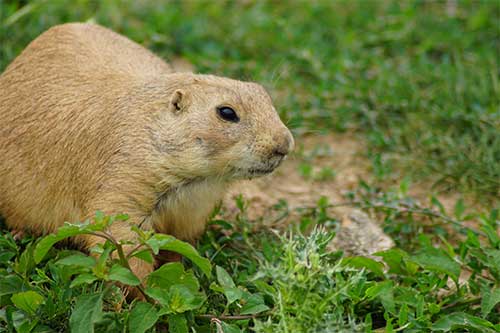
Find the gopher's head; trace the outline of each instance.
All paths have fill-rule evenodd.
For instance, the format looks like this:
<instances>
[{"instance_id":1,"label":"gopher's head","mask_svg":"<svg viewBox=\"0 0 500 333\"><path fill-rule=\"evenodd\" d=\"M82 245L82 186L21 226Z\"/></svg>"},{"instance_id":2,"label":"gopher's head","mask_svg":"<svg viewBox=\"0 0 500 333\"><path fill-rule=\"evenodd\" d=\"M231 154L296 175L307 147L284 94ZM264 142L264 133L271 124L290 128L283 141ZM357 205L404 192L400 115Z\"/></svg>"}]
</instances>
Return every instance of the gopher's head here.
<instances>
[{"instance_id":1,"label":"gopher's head","mask_svg":"<svg viewBox=\"0 0 500 333\"><path fill-rule=\"evenodd\" d=\"M183 177L209 177L213 176L228 180L235 179L253 178L270 173L277 167L294 147L294 140L288 128L282 123L269 95L262 86L254 83L238 81L209 75L177 74L182 80L183 84L173 89L170 96L168 116L163 120L165 131L174 131L183 135L171 143L170 155L175 156L176 172ZM168 142L163 142L164 147L168 149ZM162 140L161 136L157 139Z\"/></svg>"}]
</instances>

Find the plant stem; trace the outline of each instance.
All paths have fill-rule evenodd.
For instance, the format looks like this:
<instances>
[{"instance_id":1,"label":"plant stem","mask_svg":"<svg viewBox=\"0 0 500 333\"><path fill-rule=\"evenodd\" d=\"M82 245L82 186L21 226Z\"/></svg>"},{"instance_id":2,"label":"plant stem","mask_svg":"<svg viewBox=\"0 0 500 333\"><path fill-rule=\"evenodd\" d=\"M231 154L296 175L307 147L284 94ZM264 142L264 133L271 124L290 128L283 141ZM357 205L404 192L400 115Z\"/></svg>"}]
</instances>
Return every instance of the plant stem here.
<instances>
[{"instance_id":1,"label":"plant stem","mask_svg":"<svg viewBox=\"0 0 500 333\"><path fill-rule=\"evenodd\" d=\"M440 213L435 212L429 209L421 208L414 208L406 206L404 207L399 207L399 203L397 207L384 204L375 204L364 202L357 200L343 202L335 204L330 204L325 207L329 208L333 208L343 206L357 206L362 209L372 208L377 209L386 209L396 211L399 213L411 213L431 217L438 218L448 223L453 224L462 228L464 227L478 235L485 236L483 232L469 228L465 226L460 222L447 216ZM317 209L317 206L304 206L300 207L296 207L295 210L306 209Z\"/></svg>"},{"instance_id":2,"label":"plant stem","mask_svg":"<svg viewBox=\"0 0 500 333\"><path fill-rule=\"evenodd\" d=\"M223 320L238 320L253 319L259 317L265 316L266 314L243 315L221 315L219 316L207 314L203 314L201 315L197 315L195 316L196 318L214 320L214 319Z\"/></svg>"},{"instance_id":3,"label":"plant stem","mask_svg":"<svg viewBox=\"0 0 500 333\"><path fill-rule=\"evenodd\" d=\"M123 247L112 235L106 232L90 232L90 234L99 237L104 238L114 244L118 254L120 264L128 269L135 275L129 264L128 259L128 254L126 257L124 252ZM135 286L148 302L153 303L155 302L145 293L145 288L143 282L141 281L139 286ZM142 244L139 244L127 254L133 253L134 251L142 246Z\"/></svg>"},{"instance_id":4,"label":"plant stem","mask_svg":"<svg viewBox=\"0 0 500 333\"><path fill-rule=\"evenodd\" d=\"M446 309L454 307L460 305L466 305L473 304L479 301L479 303L482 299L482 297L478 296L479 297L475 297L463 300L448 304L443 306L442 309Z\"/></svg>"},{"instance_id":5,"label":"plant stem","mask_svg":"<svg viewBox=\"0 0 500 333\"><path fill-rule=\"evenodd\" d=\"M126 258L130 258L131 255L137 250L143 246L143 244L139 244L136 246L127 253Z\"/></svg>"},{"instance_id":6,"label":"plant stem","mask_svg":"<svg viewBox=\"0 0 500 333\"><path fill-rule=\"evenodd\" d=\"M117 242L115 244L120 261L121 264L128 269L135 275L132 270L130 266L127 258L124 253L123 248L123 246ZM145 288L142 281L140 281L140 285L136 286L136 287L148 302L153 302L153 301L145 292Z\"/></svg>"},{"instance_id":7,"label":"plant stem","mask_svg":"<svg viewBox=\"0 0 500 333\"><path fill-rule=\"evenodd\" d=\"M399 213L411 213L426 216L438 218L448 223L450 223L460 227L461 228L466 228L476 234L483 236L486 235L480 231L469 228L465 226L460 222L444 215L436 212L434 212L428 209L417 208L405 207L404 208L396 207L380 204L365 204L359 208L379 208L397 211Z\"/></svg>"},{"instance_id":8,"label":"plant stem","mask_svg":"<svg viewBox=\"0 0 500 333\"><path fill-rule=\"evenodd\" d=\"M88 233L94 236L104 238L112 243L116 243L115 239L110 235L105 233L97 232L90 232Z\"/></svg>"}]
</instances>

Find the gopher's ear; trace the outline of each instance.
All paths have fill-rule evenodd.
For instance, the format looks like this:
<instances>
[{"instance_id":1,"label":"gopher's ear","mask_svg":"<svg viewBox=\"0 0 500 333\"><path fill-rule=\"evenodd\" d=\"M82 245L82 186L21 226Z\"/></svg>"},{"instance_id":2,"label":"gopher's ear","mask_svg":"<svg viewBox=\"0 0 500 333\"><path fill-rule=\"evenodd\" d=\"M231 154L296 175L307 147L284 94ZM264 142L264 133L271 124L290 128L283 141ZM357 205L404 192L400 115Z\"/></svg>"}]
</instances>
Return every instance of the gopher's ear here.
<instances>
[{"instance_id":1,"label":"gopher's ear","mask_svg":"<svg viewBox=\"0 0 500 333\"><path fill-rule=\"evenodd\" d=\"M182 90L176 89L178 90L175 90L171 97L170 102L170 108L172 112L177 113L182 111L185 110L185 109L187 105L187 101L185 92Z\"/></svg>"}]
</instances>

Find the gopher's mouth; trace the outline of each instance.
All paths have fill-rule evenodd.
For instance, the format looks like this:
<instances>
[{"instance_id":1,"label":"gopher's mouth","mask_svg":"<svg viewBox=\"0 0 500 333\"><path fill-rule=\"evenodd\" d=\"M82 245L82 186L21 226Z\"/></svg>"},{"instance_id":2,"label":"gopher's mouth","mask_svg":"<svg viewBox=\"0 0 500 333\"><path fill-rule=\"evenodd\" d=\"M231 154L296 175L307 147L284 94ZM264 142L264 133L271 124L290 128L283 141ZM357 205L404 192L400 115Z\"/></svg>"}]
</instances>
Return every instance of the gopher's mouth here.
<instances>
[{"instance_id":1,"label":"gopher's mouth","mask_svg":"<svg viewBox=\"0 0 500 333\"><path fill-rule=\"evenodd\" d=\"M274 171L276 169L274 168L270 168L266 169L250 169L246 170L247 173L251 175L257 176L258 175L263 175L268 174Z\"/></svg>"},{"instance_id":2,"label":"gopher's mouth","mask_svg":"<svg viewBox=\"0 0 500 333\"><path fill-rule=\"evenodd\" d=\"M275 168L265 168L267 169L261 168L263 169L257 168L252 168L248 169L244 168L235 168L234 171L234 175L238 178L253 178L263 176L269 174L275 170Z\"/></svg>"},{"instance_id":3,"label":"gopher's mouth","mask_svg":"<svg viewBox=\"0 0 500 333\"><path fill-rule=\"evenodd\" d=\"M272 173L281 163L284 159L283 157L275 159L271 159L260 165L254 165L247 167L234 167L234 176L237 178L249 178L249 179L258 177L266 175Z\"/></svg>"},{"instance_id":4,"label":"gopher's mouth","mask_svg":"<svg viewBox=\"0 0 500 333\"><path fill-rule=\"evenodd\" d=\"M238 174L242 175L244 179L245 178L253 178L263 176L272 173L278 167L280 163L274 163L276 164L269 166L264 167L266 168L239 168L236 170Z\"/></svg>"}]
</instances>

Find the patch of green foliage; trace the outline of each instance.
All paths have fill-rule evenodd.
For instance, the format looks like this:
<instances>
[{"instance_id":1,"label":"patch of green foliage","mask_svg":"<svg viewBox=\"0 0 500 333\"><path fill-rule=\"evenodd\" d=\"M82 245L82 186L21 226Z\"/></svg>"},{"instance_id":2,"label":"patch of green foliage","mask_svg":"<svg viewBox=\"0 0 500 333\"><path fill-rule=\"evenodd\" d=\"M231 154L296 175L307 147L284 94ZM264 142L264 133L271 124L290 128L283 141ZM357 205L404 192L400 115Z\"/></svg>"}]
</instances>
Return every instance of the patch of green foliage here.
<instances>
[{"instance_id":1,"label":"patch of green foliage","mask_svg":"<svg viewBox=\"0 0 500 333\"><path fill-rule=\"evenodd\" d=\"M339 224L330 214L330 207L338 205L322 197L315 206L295 209L296 217L285 232L246 218L244 198L236 200L241 213L231 222L214 215L209 229L195 248L172 237L135 230L139 239L133 244L118 242L107 230L111 223L126 223L126 216L97 216L91 223L63 226L57 234L36 240L28 237L16 241L7 231L0 231L0 332L221 332L466 332L500 332L500 246L498 209L476 214L459 199L451 213L434 197L425 205L408 196L409 178L404 178L398 189L385 191L363 182L357 189L346 194L346 204L365 210L378 218L398 246L370 257L349 257L328 247ZM34 38L53 25L73 21L94 21L118 31L169 59L178 55L191 61L199 71L261 82L270 89L282 115L297 134L337 131L355 131L364 135L374 174L378 179L401 178L401 165L405 173L435 177L438 185L468 189L493 197L498 194L500 171L499 113L500 89L498 69L500 4L495 1L432 2L428 1L239 1L235 2L191 1L0 1L0 71ZM130 258L148 261L161 249L183 254L185 261L165 264L142 283L129 269ZM103 237L103 245L93 249L92 254L54 247L58 241L89 232ZM314 180L333 179L337 172L331 168L315 169L313 156L328 156L331 152L321 149L304 156L298 171L304 178ZM274 206L278 222L292 213L284 200ZM133 301L125 299L123 286L135 287L144 298Z\"/></svg>"},{"instance_id":2,"label":"patch of green foliage","mask_svg":"<svg viewBox=\"0 0 500 333\"><path fill-rule=\"evenodd\" d=\"M241 211L232 223L214 218L208 231L199 242L197 252L193 247L170 236L144 232L132 227L139 234L136 242L118 243L107 230L111 223L126 223L126 216L105 216L98 213L93 222L79 225L68 224L60 228L58 233L35 241L28 238L16 242L8 232L0 236L0 332L52 332L63 331L156 332L167 327L169 332L345 332L369 332L381 329L386 332L497 332L500 328L500 246L498 210L493 210L488 214L466 214L462 200L457 203L453 218L443 211L418 205L402 191L383 193L363 183L356 192L348 193L349 204L372 210L383 220L386 230L398 243L399 247L377 253L372 257L350 257L328 247L335 234L336 220L328 215L329 202L322 198L317 206L300 210L300 221L309 220L305 227L300 223L290 225L288 231L281 235L258 223L246 219L244 199L240 198L238 204ZM132 256L149 262L160 249L181 253L186 261L164 264L141 283L130 270L128 262ZM94 248L92 257L80 252L53 248L54 244L68 237L89 233L103 237L104 244ZM142 300L128 301L119 285L138 288L144 296ZM472 219L481 223L478 230L467 228L463 221ZM452 243L447 240L457 231L464 235ZM133 251L128 253L123 250L125 245L132 245ZM276 208L287 211L286 204ZM433 206L441 204L434 197Z\"/></svg>"},{"instance_id":3,"label":"patch of green foliage","mask_svg":"<svg viewBox=\"0 0 500 333\"><path fill-rule=\"evenodd\" d=\"M207 295L200 288L200 280L212 277L212 266L208 259L201 257L191 245L180 241L171 236L142 231L136 227L131 227L137 234L136 242L118 242L108 230L112 223L125 223L127 216L108 216L98 213L92 222L88 221L81 224L67 224L59 229L56 234L49 235L34 243L16 244L9 233L1 236L0 245L2 255L0 263L0 323L5 324L0 330L8 332L55 332L59 331L84 332L102 331L111 332L146 332L154 325L167 324L170 332L188 332L188 326L201 332L211 330L194 321L196 312L206 311ZM216 296L227 298L226 310L245 315L253 315L268 310L261 295L237 288L224 268L216 266L216 279L211 280L210 293ZM160 250L174 251L188 259L195 267L186 269L180 262L167 263L147 276L147 280L142 282L132 272L129 263L133 257L151 263ZM75 251L54 251L53 246L58 242L78 235L94 235L103 239L103 243L94 248L91 256ZM127 304L122 290L118 288L118 284L123 287L136 288L143 298ZM225 327L230 325L220 321L216 324ZM132 246L132 250L126 251L126 245Z\"/></svg>"},{"instance_id":4,"label":"patch of green foliage","mask_svg":"<svg viewBox=\"0 0 500 333\"><path fill-rule=\"evenodd\" d=\"M166 59L178 56L188 59L202 72L255 80L267 86L274 96L279 110L297 134L331 130L365 132L368 144L367 155L371 158L376 175L382 178L390 177L403 166L404 173L432 176L444 188L458 187L473 190L478 194L499 195L500 163L500 86L498 61L500 28L500 3L496 1L257 1L118 1L59 1L0 1L0 71L34 38L53 25L71 21L93 21L114 29L153 50ZM330 177L332 172L327 171L323 176Z\"/></svg>"}]
</instances>

